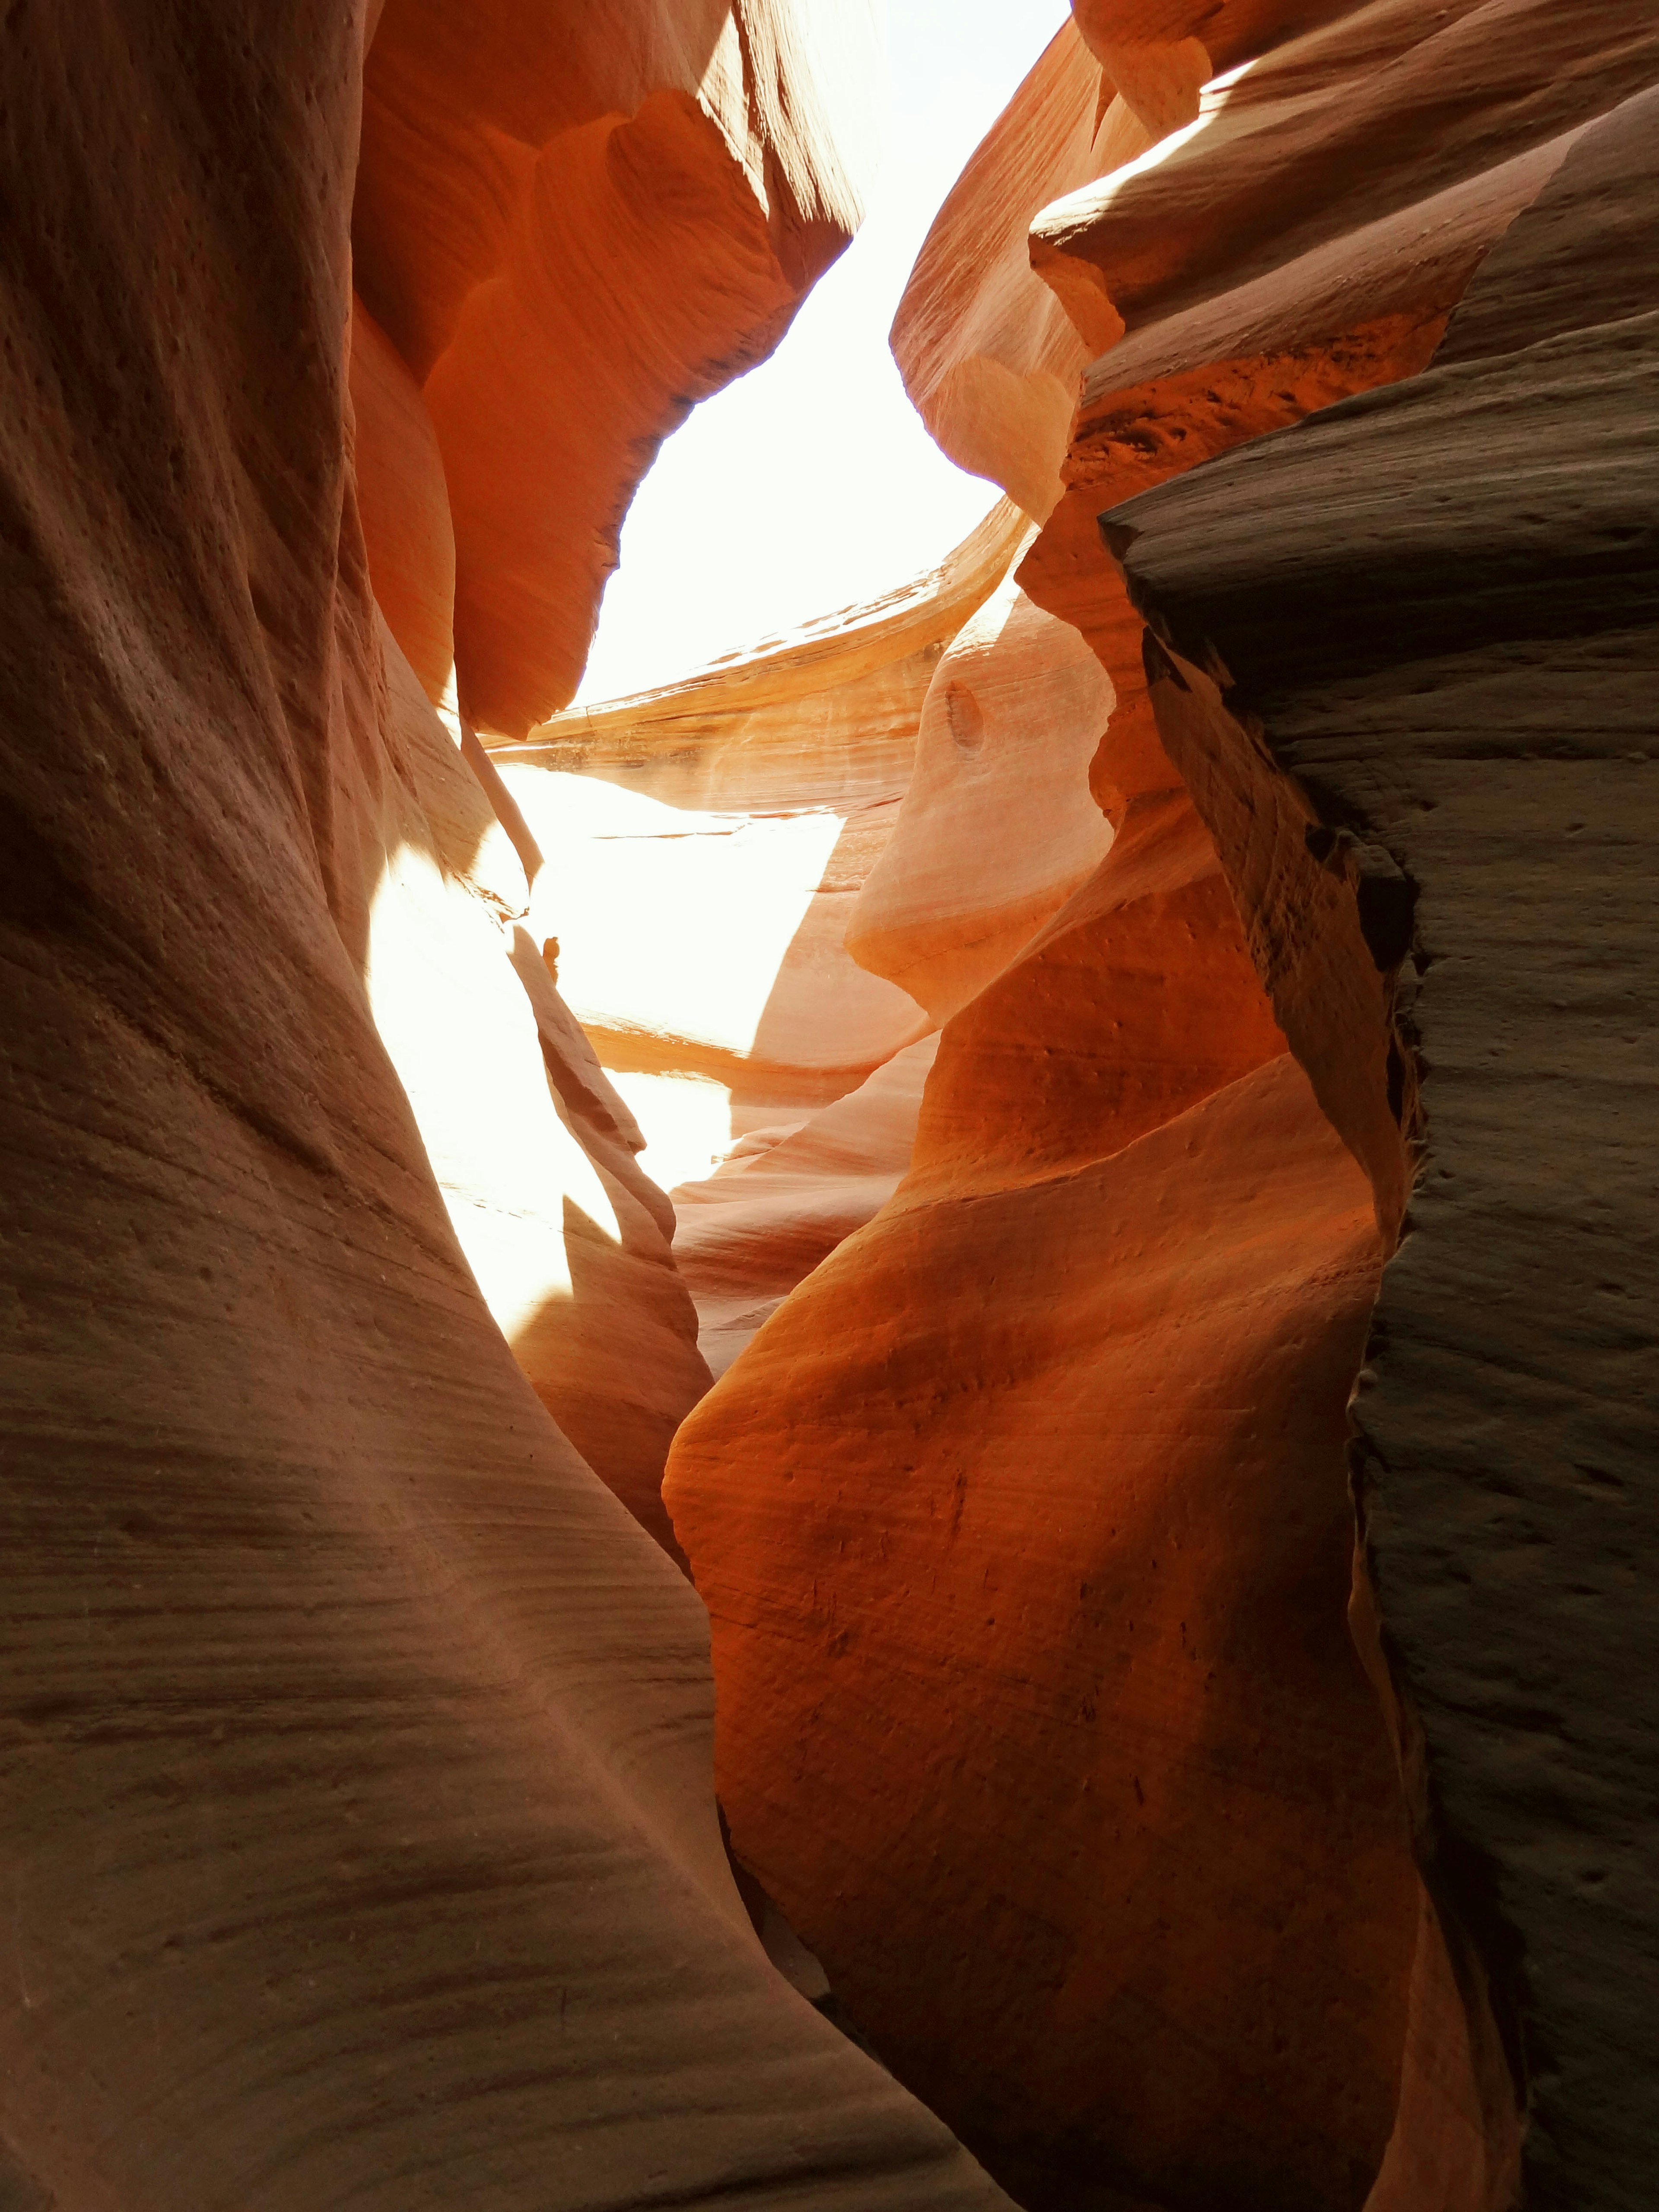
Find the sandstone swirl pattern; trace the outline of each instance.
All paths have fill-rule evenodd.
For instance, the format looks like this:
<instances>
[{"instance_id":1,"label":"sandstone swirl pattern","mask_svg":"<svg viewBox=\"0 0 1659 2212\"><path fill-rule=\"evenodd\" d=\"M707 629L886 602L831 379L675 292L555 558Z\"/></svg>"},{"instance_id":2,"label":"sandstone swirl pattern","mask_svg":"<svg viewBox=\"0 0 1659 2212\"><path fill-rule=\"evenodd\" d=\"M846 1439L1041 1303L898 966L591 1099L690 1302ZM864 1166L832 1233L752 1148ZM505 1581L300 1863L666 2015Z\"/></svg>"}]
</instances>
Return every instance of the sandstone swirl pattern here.
<instances>
[{"instance_id":1,"label":"sandstone swirl pattern","mask_svg":"<svg viewBox=\"0 0 1659 2212\"><path fill-rule=\"evenodd\" d=\"M507 963L523 873L376 617L353 477L346 362L362 21L338 4L100 0L7 16L0 489L7 620L0 647L4 1316L5 1968L0 2014L0 2198L83 2212L253 2212L714 2203L986 2209L1003 2200L940 2125L794 1996L763 1960L729 1878L709 1789L707 1632L695 1595L555 1429L487 1312L370 1005L392 1018L428 952L445 947L427 1010L463 1063L480 1034L556 1152L550 1174L597 1209L644 1202L602 1143L626 1139L591 1059ZM583 114L649 113L617 127L637 181L641 137L708 161L713 129L684 88L732 23L710 9L706 52L684 57L678 10L607 10L618 73L581 76L607 49L587 9L540 9L542 87ZM497 590L470 536L477 480L443 447L458 501L463 688L539 707L563 678L492 658ZM785 133L759 276L779 315L827 250L811 161ZM455 1215L507 1242L483 1123L429 1120ZM437 135L496 70L502 101L534 91L484 30L425 78ZM410 590L410 655L434 674L442 595ZM617 492L609 476L568 521L577 571ZM352 351L362 393L398 381L365 323ZM745 8L751 58L791 33L786 9ZM391 0L382 27L406 57L431 12ZM434 501L411 497L428 566L444 558ZM409 339L380 282L372 310L395 348ZM411 452L432 456L406 386L398 404ZM445 313L473 296L444 258ZM465 414L459 359L438 421ZM490 146L529 168L497 120ZM625 441L641 416L601 417Z\"/></svg>"},{"instance_id":2,"label":"sandstone swirl pattern","mask_svg":"<svg viewBox=\"0 0 1659 2212\"><path fill-rule=\"evenodd\" d=\"M943 1027L906 1181L771 1319L679 1432L665 1494L714 1623L718 1778L738 1851L780 1899L876 2042L1030 2205L1352 2207L1389 2212L1636 2205L1650 2185L1652 1920L1634 1688L1620 1656L1650 1648L1638 1599L1650 1320L1641 1297L1647 1164L1645 793L1651 695L1650 155L1659 31L1648 8L1503 0L1214 9L1108 0L1077 12L1094 76L1093 127L1071 31L1015 97L941 214L893 333L911 393L946 450L1000 481L1045 526L1017 572L1029 599L1089 639L1116 696L1091 780L1117 837L1086 884ZM1030 226L1029 253L1090 356L1068 438L1042 398L1065 349L1006 247ZM1363 1516L1356 1550L1344 1411L1364 1361L1353 1459Z\"/></svg>"}]
</instances>

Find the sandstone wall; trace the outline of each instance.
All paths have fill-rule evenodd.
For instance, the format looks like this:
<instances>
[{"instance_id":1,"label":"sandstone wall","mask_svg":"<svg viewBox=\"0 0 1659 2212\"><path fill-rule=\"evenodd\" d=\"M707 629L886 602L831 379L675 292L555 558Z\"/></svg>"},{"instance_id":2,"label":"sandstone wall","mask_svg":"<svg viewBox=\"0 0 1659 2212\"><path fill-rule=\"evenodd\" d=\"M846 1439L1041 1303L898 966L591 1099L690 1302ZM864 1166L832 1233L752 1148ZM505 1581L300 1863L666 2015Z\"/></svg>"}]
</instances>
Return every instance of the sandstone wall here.
<instances>
[{"instance_id":1,"label":"sandstone wall","mask_svg":"<svg viewBox=\"0 0 1659 2212\"><path fill-rule=\"evenodd\" d=\"M478 726L519 736L574 695L627 505L659 442L703 398L772 350L813 281L845 246L857 222L874 22L866 0L798 7L790 0L626 0L596 9L482 0L461 11L436 0L386 0L365 71L362 149L353 224L355 275L366 307L419 384L441 455L455 527L457 684L461 703ZM443 673L405 645L423 678Z\"/></svg>"},{"instance_id":2,"label":"sandstone wall","mask_svg":"<svg viewBox=\"0 0 1659 2212\"><path fill-rule=\"evenodd\" d=\"M613 1098L550 991L508 965L525 872L378 622L354 479L347 356L362 20L339 7L106 0L8 21L0 485L8 621L0 644L0 1152L3 1152L6 1850L0 2198L92 2212L714 2202L987 2208L1003 2200L940 2126L793 1993L762 1956L730 1880L710 1790L706 1626L696 1595L563 1439L514 1360L475 1280L528 1249L479 1145L488 1108L513 1128L544 1246L576 1204L607 1246L612 1310L668 1278ZM365 423L377 389L417 465L364 465L367 497L419 522L410 658L435 671L444 537L420 408L364 320L350 350ZM575 82L585 56L622 53L623 89L708 161L714 123L683 87L618 12L535 10L544 83ZM479 37L427 79L432 105L522 168L540 155L467 106L492 70L504 100L535 92L517 47ZM817 266L830 221L780 125L763 273ZM493 591L458 501L463 678ZM410 329L380 270L369 309L407 367ZM479 690L544 682L479 653ZM610 80L570 98L603 119L620 94ZM415 31L420 12L390 0L381 35ZM750 10L748 50L787 20Z\"/></svg>"},{"instance_id":3,"label":"sandstone wall","mask_svg":"<svg viewBox=\"0 0 1659 2212\"><path fill-rule=\"evenodd\" d=\"M1109 3L1078 12L1097 77L1093 179L1055 203L1057 84L1084 65L1068 33L1014 99L935 225L893 335L912 393L942 444L1049 518L1017 574L1029 600L1088 639L1116 696L1091 779L1117 836L1090 879L943 1028L906 1180L767 1322L679 1433L665 1493L714 1622L718 1779L738 1852L780 1900L878 2045L1030 2204L1498 2207L1641 2201L1649 1948L1634 1700L1602 1671L1642 1644L1624 1516L1652 1333L1632 1313L1641 1168L1612 1102L1640 1098L1644 894L1624 868L1639 841L1647 527L1636 455L1647 368L1639 91L1659 74L1650 11L1502 1L1198 10ZM1033 397L1072 373L1009 248L1030 223L1030 261L1073 318L1080 406ZM1107 161L1109 112L1121 100L1152 150ZM1354 1463L1363 1516L1356 1553L1346 1407L1364 1360ZM1086 135L1081 75L1069 96L1079 165Z\"/></svg>"}]
</instances>

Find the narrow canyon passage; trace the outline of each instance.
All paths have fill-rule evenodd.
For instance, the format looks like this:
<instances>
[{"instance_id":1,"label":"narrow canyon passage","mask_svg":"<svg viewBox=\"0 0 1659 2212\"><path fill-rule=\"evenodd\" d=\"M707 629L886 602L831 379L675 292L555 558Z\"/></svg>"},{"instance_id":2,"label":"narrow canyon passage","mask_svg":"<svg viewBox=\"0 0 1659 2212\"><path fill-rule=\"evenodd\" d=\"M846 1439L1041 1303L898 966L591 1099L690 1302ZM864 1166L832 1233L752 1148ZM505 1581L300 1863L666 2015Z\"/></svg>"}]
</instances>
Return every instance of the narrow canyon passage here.
<instances>
[{"instance_id":1,"label":"narrow canyon passage","mask_svg":"<svg viewBox=\"0 0 1659 2212\"><path fill-rule=\"evenodd\" d=\"M0 1491L8 1535L0 2212L589 2212L737 2204L830 2212L1637 2212L1659 2156L1659 1869L1653 1864L1654 1038L1651 857L1659 14L1638 0L1055 0L1036 27L893 0L896 154L873 158L884 28L867 0L101 1L5 17L0 981ZM602 696L582 672L626 666L635 539L708 401L746 439L757 605L793 572L868 582L742 645L735 627ZM719 476L681 506L686 605L720 605L708 582ZM902 423L842 396L889 343ZM854 562L808 543L848 476Z\"/></svg>"}]
</instances>

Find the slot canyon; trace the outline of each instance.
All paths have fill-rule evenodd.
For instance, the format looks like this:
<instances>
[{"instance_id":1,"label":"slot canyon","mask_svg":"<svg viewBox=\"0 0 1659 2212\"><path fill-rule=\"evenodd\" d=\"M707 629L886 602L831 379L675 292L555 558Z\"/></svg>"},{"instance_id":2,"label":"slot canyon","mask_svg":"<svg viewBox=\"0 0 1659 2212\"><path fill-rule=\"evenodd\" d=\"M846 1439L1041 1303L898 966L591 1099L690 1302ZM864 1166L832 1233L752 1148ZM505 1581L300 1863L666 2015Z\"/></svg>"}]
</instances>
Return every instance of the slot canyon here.
<instances>
[{"instance_id":1,"label":"slot canyon","mask_svg":"<svg viewBox=\"0 0 1659 2212\"><path fill-rule=\"evenodd\" d=\"M1659 6L1652 0L1076 0L929 211L890 330L909 423L985 494L961 543L896 585L872 545L870 594L608 697L582 689L626 515L665 441L785 344L872 204L884 8L855 0L15 0L0 11L4 264L0 434L0 1486L6 1551L0 2212L1651 2212L1659 2191ZM806 541L805 449L859 432L804 403L764 467Z\"/></svg>"}]
</instances>

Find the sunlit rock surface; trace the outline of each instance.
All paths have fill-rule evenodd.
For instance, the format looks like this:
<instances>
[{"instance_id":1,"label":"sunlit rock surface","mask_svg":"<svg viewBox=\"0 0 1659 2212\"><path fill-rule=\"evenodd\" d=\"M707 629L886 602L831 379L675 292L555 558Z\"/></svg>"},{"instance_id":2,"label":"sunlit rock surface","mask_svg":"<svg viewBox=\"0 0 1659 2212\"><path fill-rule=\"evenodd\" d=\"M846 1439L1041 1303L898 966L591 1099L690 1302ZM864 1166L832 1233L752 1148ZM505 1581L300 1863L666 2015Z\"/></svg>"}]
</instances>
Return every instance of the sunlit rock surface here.
<instances>
[{"instance_id":1,"label":"sunlit rock surface","mask_svg":"<svg viewBox=\"0 0 1659 2212\"><path fill-rule=\"evenodd\" d=\"M614 1269L662 1267L629 1237L627 1176L601 1158L605 1091L552 1001L509 966L514 871L375 613L353 475L347 354L362 21L349 9L246 0L214 12L112 0L100 9L15 10L7 21L0 446L7 618L0 644L0 1153L3 1157L6 1965L0 2002L0 2197L10 2204L131 2212L617 2207L649 2203L988 2208L1003 2201L939 2123L804 2002L766 1962L730 1878L709 1784L710 1688L703 1612L687 1583L562 1437L490 1317L472 1272L516 1281L534 1237L502 1202L509 1168L580 1297L566 1203L587 1210ZM555 85L559 115L629 112L736 46L723 9L677 79L653 74L650 9L610 21L616 74L589 87L578 65L608 51L587 11L524 11L545 44L527 71L489 23L391 3L385 29L453 28L423 111L528 168L548 138L511 103ZM804 280L827 241L784 131L765 233ZM501 608L469 520L456 532L467 642ZM477 647L480 688L541 698L544 678ZM382 447L381 511L434 511ZM410 325L383 280L370 307L408 366ZM672 88L665 96L705 162L709 112ZM406 385L381 417L430 458ZM750 56L782 18L745 11Z\"/></svg>"},{"instance_id":2,"label":"sunlit rock surface","mask_svg":"<svg viewBox=\"0 0 1659 2212\"><path fill-rule=\"evenodd\" d=\"M1054 293L1033 275L1028 255L1027 227L1045 204L1145 148L1148 137L1136 120L1103 108L1106 87L1099 64L1070 21L1064 25L966 168L935 219L898 309L891 334L894 354L909 395L935 439L958 465L999 483L1033 520L1044 520L1061 492L1059 469L1075 403L1076 378L1103 336L1080 336Z\"/></svg>"},{"instance_id":3,"label":"sunlit rock surface","mask_svg":"<svg viewBox=\"0 0 1659 2212\"><path fill-rule=\"evenodd\" d=\"M557 991L527 927L532 890L523 863L479 783L387 640L388 702L393 739L420 793L430 835L392 849L374 893L364 977L374 1024L405 1090L458 1239L489 1310L563 1434L660 1543L677 1551L659 1498L662 1467L673 1430L710 1380L696 1350L696 1313L672 1264L672 1209L635 1160L644 1139Z\"/></svg>"},{"instance_id":4,"label":"sunlit rock surface","mask_svg":"<svg viewBox=\"0 0 1659 2212\"><path fill-rule=\"evenodd\" d=\"M892 834L913 771L924 702L945 647L1004 579L1027 526L1004 502L937 571L868 606L842 611L640 697L568 712L539 728L530 744L494 751L504 780L548 854L531 918L544 943L556 939L559 984L647 1138L643 1165L663 1185L700 1177L744 1135L801 1120L848 1091L936 1024L911 994L856 962L843 944L862 886Z\"/></svg>"},{"instance_id":5,"label":"sunlit rock surface","mask_svg":"<svg viewBox=\"0 0 1659 2212\"><path fill-rule=\"evenodd\" d=\"M924 1085L938 1049L936 1035L901 1049L850 1094L800 1121L757 1131L735 1144L711 1177L677 1187L672 1195L678 1214L673 1256L701 1317L700 1346L714 1374L721 1373L787 1293L890 1199L910 1164Z\"/></svg>"},{"instance_id":6,"label":"sunlit rock surface","mask_svg":"<svg viewBox=\"0 0 1659 2212\"><path fill-rule=\"evenodd\" d=\"M1163 788L1138 791L1097 874L940 1036L908 1174L894 1199L787 1301L679 1432L665 1494L714 1623L718 1782L735 1842L892 2064L972 2139L1026 2203L1062 2204L1086 2172L1154 2200L1200 2202L1234 2176L1270 2176L1281 2203L1343 2202L1357 2166L1374 2173L1392 2122L1417 1902L1386 1732L1345 1626L1352 1529L1343 1467L1344 1409L1381 1259L1370 1187L1319 1110L1261 991L1212 845L1167 769Z\"/></svg>"},{"instance_id":7,"label":"sunlit rock surface","mask_svg":"<svg viewBox=\"0 0 1659 2212\"><path fill-rule=\"evenodd\" d=\"M522 0L386 0L367 62L353 244L356 281L367 307L422 388L442 456L457 540L455 631L460 704L480 727L520 735L574 695L627 505L657 446L695 404L772 351L805 294L855 228L869 158L866 87L877 50L867 0L627 0L603 9Z\"/></svg>"},{"instance_id":8,"label":"sunlit rock surface","mask_svg":"<svg viewBox=\"0 0 1659 2212\"><path fill-rule=\"evenodd\" d=\"M1024 592L1093 646L1117 699L1091 780L1117 837L1092 878L941 1032L907 1179L769 1319L679 1434L665 1495L714 1621L720 1786L737 1850L779 1900L877 2045L1032 2205L1294 2206L1474 2212L1638 2203L1651 2166L1652 1875L1641 1858L1640 1483L1654 1330L1642 1299L1648 948L1641 707L1651 703L1651 318L1641 288L1659 34L1650 9L1526 3L1195 9L1106 3L1079 11L1104 112L1121 100L1151 146L1036 216L1029 252L1092 361L1069 445L1033 401L1046 325L1005 267L1042 194L1063 40L1017 95L935 225L894 333L910 391L945 448L1052 517L1017 572ZM1346 1406L1361 1363L1358 1547L1348 1488ZM1035 453L1066 493L1044 506Z\"/></svg>"},{"instance_id":9,"label":"sunlit rock surface","mask_svg":"<svg viewBox=\"0 0 1659 2212\"><path fill-rule=\"evenodd\" d=\"M1110 842L1110 829L1091 794L1087 774L1113 705L1112 686L1077 630L1035 606L1011 577L957 635L939 664L921 709L914 769L893 834L864 884L847 927L846 947L863 967L891 978L943 1022L1000 971L1095 867Z\"/></svg>"}]
</instances>

